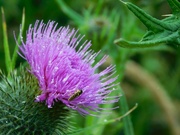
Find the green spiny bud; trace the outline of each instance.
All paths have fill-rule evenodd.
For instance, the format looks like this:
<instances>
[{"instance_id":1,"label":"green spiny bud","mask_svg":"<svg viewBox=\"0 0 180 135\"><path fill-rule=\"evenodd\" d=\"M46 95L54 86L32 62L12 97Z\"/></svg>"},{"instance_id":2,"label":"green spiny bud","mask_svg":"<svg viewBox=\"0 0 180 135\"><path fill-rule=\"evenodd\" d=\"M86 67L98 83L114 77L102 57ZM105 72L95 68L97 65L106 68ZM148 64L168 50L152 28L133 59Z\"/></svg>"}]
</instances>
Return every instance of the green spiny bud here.
<instances>
[{"instance_id":1,"label":"green spiny bud","mask_svg":"<svg viewBox=\"0 0 180 135\"><path fill-rule=\"evenodd\" d=\"M34 102L35 98L39 93L39 87L36 78L33 76L23 68L21 67L19 72L12 72L10 77L8 79L1 71L0 92L0 133L4 135L6 134L10 135L25 134L61 134L65 134L71 130L67 118L69 114L70 114L68 109L62 104L61 103L57 104L55 104L53 108L49 109L44 103L38 103Z\"/></svg>"}]
</instances>

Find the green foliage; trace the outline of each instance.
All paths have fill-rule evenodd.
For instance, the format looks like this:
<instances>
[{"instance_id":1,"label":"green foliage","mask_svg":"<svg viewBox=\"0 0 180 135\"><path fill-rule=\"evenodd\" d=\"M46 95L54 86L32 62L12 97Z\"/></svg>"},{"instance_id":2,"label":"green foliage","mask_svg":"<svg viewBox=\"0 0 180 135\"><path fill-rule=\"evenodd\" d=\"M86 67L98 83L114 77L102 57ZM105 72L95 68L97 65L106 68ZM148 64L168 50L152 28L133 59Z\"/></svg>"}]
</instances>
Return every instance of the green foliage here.
<instances>
[{"instance_id":1,"label":"green foliage","mask_svg":"<svg viewBox=\"0 0 180 135\"><path fill-rule=\"evenodd\" d=\"M122 38L115 40L114 43L120 45L121 47L125 47L134 48L138 47L142 48L147 47L157 46L163 43L165 43L172 46L173 45L180 45L180 13L179 15L180 9L180 3L176 0L168 0L169 3L172 9L173 14L166 18L167 19L160 20L156 19L144 12L144 11L133 4L128 2L126 2L120 1L123 3L128 7L128 9L132 11L140 20L148 29L147 33L144 36L139 42L134 42L125 40Z\"/></svg>"},{"instance_id":2,"label":"green foliage","mask_svg":"<svg viewBox=\"0 0 180 135\"><path fill-rule=\"evenodd\" d=\"M9 78L8 78L1 72L0 93L0 134L4 135L7 134L11 135L26 134L58 134L56 135L66 134L71 130L71 126L69 124L67 117L69 117L70 113L68 109L62 104L61 103L55 104L55 106L54 107L49 109L44 103L37 103L35 102L35 98L38 94L40 92L39 87L37 81L37 79L33 76L24 68L20 68L20 69L21 70L12 72Z\"/></svg>"},{"instance_id":3,"label":"green foliage","mask_svg":"<svg viewBox=\"0 0 180 135\"><path fill-rule=\"evenodd\" d=\"M15 68L16 61L18 56L17 52L18 50L18 45L15 46L13 53L12 58L11 58L9 46L8 40L7 29L5 18L5 16L3 8L1 8L2 14L2 20L3 36L3 41L4 41L3 43L5 55L5 63L8 76L12 70L13 71ZM23 11L22 17L21 28L21 32L23 32L25 23L25 11ZM16 42L19 44L20 42L20 33L18 39Z\"/></svg>"},{"instance_id":4,"label":"green foliage","mask_svg":"<svg viewBox=\"0 0 180 135\"><path fill-rule=\"evenodd\" d=\"M117 87L121 94L119 105L120 108L112 111L110 115L97 114L101 117L96 117L76 115L67 121L66 119L72 115L63 105L59 105L64 111L62 112L55 109L47 109L44 104L35 103L34 98L39 92L36 80L33 85L29 86L32 82L27 81L27 89L22 88L23 91L18 90L14 91L11 87L21 87L20 84L25 87L25 83L15 83L14 80L27 80L25 78L32 75L23 75L25 71L16 73L14 70L10 77L3 76L1 81L0 96L1 100L0 105L0 126L0 133L18 134L21 126L29 131L25 134L30 134L37 131L38 135L42 130L46 129L50 131L48 134L58 134L60 131L68 134L87 135L108 135L131 134L142 135L146 134L151 135L157 134L170 135L179 135L178 131L180 126L179 121L179 115L174 115L172 107L176 107L175 112L179 114L180 98L180 67L179 27L180 23L179 19L180 9L178 0L156 0L152 1L148 0L129 0L129 2L124 2L120 3L119 0L89 0L85 1L79 0L74 1L58 0L51 1L47 0L35 1L37 0L31 0L27 1L16 1L12 2L4 1L0 1L0 5L5 11L8 29L4 35L8 36L9 54L17 55L14 49L15 44L13 30L18 35L21 19L22 9L25 8L26 20L25 29L37 19L46 21L53 20L58 22L60 26L68 25L79 30L78 34L84 34L86 39L92 41L92 49L97 51L101 50L102 55L108 54L110 57L106 64L101 67L100 70L110 64L115 63L119 77L118 82L121 82L121 87ZM167 110L162 109L164 105L170 105L166 102L166 98L161 93L158 95L159 90L152 92L152 89L144 86L156 80L158 84L164 88L163 91L171 100L171 104ZM4 57L6 51L1 40L0 51L1 69L4 71L9 68L6 60L8 56ZM141 73L133 66L129 65L129 60L134 62L145 71L155 78L155 80L143 81L149 77ZM132 116L123 118L122 121L116 121L117 118L127 112L129 105L130 109L137 102L139 107L129 115ZM62 115L65 120L60 121L61 125L55 128L55 125L51 125L55 117L60 120ZM69 122L75 122L75 127L76 131L68 132L64 129L71 127ZM18 57L15 61L16 69L23 60ZM47 111L53 111L57 115L51 120L52 113ZM123 37L115 41L119 46L114 45L113 41L119 37ZM4 39L3 33L5 32L0 32L0 38ZM112 107L117 105L104 105L104 107ZM31 130L36 127L40 127L36 130ZM8 114L9 109L13 115ZM126 69L131 69L135 74ZM29 90L31 97L27 95ZM22 112L23 108L27 113ZM163 14L168 14L165 16L160 16ZM50 126L52 130L46 128ZM15 109L22 108L20 111ZM12 61L14 57L10 57ZM143 78L140 82L139 78ZM173 123L173 119L177 125ZM163 101L160 103L160 98ZM39 121L34 118L39 118ZM64 130L59 130L63 127ZM166 46L160 44L167 44ZM58 125L56 121L53 122ZM170 11L171 7L172 15ZM113 93L116 95L119 93ZM67 112L67 114L62 113Z\"/></svg>"},{"instance_id":5,"label":"green foliage","mask_svg":"<svg viewBox=\"0 0 180 135\"><path fill-rule=\"evenodd\" d=\"M3 8L1 8L2 14L2 19L3 23L2 21L3 33L3 41L5 56L5 61L6 67L8 74L11 70L12 72L12 67L11 62L10 53L8 41L7 34L7 26L6 25L4 12Z\"/></svg>"}]
</instances>

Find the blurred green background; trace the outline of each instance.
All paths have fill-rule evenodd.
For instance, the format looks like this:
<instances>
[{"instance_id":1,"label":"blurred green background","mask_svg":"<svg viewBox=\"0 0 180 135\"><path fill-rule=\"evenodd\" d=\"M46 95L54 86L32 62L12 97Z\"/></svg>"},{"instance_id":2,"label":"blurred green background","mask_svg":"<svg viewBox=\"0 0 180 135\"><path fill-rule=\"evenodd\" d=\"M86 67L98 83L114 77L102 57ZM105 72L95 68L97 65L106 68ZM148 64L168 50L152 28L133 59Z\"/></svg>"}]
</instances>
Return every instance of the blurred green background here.
<instances>
[{"instance_id":1,"label":"blurred green background","mask_svg":"<svg viewBox=\"0 0 180 135\"><path fill-rule=\"evenodd\" d=\"M171 135L174 130L178 130L180 118L179 119L180 109L180 58L178 52L179 48L174 49L164 45L160 47L155 47L147 49L131 49L118 47L112 42L116 39L121 37L133 41L139 41L147 30L134 14L129 11L119 0L65 0L0 0L0 6L4 8L8 33L8 37L11 53L11 55L16 44L14 39L13 30L18 37L23 8L25 8L25 32L28 28L29 24L33 24L37 19L46 21L53 20L57 22L59 26L65 26L69 25L69 27L79 29L79 33L85 35L85 39L92 41L92 47L95 51L102 50L102 55L107 54L111 56L107 64L112 63L116 64L118 72L120 77L121 83L120 83L126 95L129 107L132 108L136 102L138 104L138 108L130 114L134 129L135 135ZM139 7L151 15L159 19L165 18L163 15L172 13L166 0L128 0ZM95 127L94 131L88 131L83 134L96 134L111 135L109 134L118 135L123 135L123 129L120 122L116 122L108 125L101 130L101 132L95 131L99 129ZM0 68L5 71L4 51L3 44L2 28L0 26ZM91 118L78 115L73 119L72 119L77 127L87 127L89 123L83 124ZM114 118L120 116L115 110L110 118ZM23 60L19 57L15 67L18 67ZM0 25L2 26L2 17L0 19ZM91 121L89 125L94 125Z\"/></svg>"}]
</instances>

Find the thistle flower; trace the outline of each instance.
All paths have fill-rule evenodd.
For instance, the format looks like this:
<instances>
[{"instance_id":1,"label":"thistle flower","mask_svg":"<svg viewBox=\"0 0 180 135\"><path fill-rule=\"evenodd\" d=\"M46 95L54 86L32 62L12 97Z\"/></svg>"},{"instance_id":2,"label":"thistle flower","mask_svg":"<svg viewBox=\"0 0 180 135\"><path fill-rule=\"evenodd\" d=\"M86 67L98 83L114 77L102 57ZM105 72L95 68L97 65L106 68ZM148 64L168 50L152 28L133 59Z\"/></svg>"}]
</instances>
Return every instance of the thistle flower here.
<instances>
[{"instance_id":1,"label":"thistle flower","mask_svg":"<svg viewBox=\"0 0 180 135\"><path fill-rule=\"evenodd\" d=\"M80 41L82 40L83 36L76 36L77 32L75 29L71 30L67 27L61 27L57 30L57 24L53 21L49 21L46 25L42 22L36 21L34 28L30 24L27 34L26 41L24 42L22 41L22 46L19 46L20 50L19 55L23 57L29 63L30 67L30 72L37 78L39 82L40 90L42 91L40 95L36 97L36 102L41 102L45 101L48 107L51 108L55 102L60 102L64 103L68 107L78 111L84 115L91 114L90 111L100 111L102 108L99 107L100 104L105 104L117 102L120 96L108 96L114 90L116 90L112 88L116 85L114 82L118 77L112 77L115 72L115 66L111 65L104 70L99 73L95 72L97 68L103 64L106 60L108 56L104 56L100 61L95 64L95 59L100 52L97 53L90 49L91 43L86 41L81 45L79 45Z\"/></svg>"}]
</instances>

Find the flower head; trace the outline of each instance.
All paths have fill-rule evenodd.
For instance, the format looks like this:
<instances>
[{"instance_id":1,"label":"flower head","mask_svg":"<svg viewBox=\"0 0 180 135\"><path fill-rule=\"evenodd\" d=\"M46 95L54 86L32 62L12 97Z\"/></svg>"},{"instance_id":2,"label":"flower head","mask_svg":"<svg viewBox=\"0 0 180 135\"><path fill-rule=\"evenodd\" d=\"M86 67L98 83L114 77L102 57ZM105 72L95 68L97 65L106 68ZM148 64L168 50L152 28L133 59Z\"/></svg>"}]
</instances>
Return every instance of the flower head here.
<instances>
[{"instance_id":1,"label":"flower head","mask_svg":"<svg viewBox=\"0 0 180 135\"><path fill-rule=\"evenodd\" d=\"M113 82L117 79L117 77L113 78L111 77L114 73L115 66L110 66L105 69L99 73L95 73L96 69L106 61L107 56L104 56L100 61L95 64L95 59L100 52L95 53L94 51L90 49L91 43L86 41L81 45L78 45L83 37L81 36L76 36L77 32L75 29L71 30L67 27L61 27L57 30L57 25L54 21L50 21L46 24L37 20L33 28L30 24L27 34L26 41L21 43L23 44L20 47L20 55L29 63L30 67L30 72L35 75L39 82L40 90L42 91L40 95L36 97L36 102L41 102L45 101L49 108L53 107L53 103L60 101L70 108L76 110L85 115L91 113L88 111L97 111L100 109L99 105L102 104L113 103L118 101L119 97L117 96L113 97L108 95L112 92L115 85Z\"/></svg>"}]
</instances>

